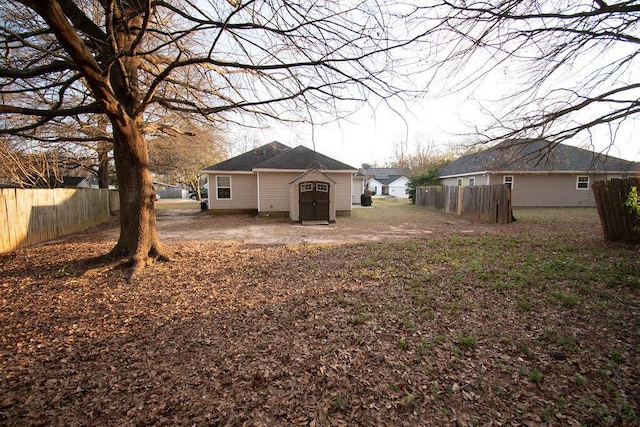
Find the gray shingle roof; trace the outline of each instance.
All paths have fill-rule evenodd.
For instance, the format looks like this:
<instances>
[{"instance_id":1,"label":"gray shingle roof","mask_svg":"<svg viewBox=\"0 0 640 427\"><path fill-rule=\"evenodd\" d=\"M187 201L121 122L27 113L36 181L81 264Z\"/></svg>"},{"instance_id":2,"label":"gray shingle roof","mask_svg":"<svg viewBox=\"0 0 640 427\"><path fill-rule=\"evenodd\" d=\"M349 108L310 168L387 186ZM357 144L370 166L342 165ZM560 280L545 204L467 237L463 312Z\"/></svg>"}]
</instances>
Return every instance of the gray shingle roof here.
<instances>
[{"instance_id":1,"label":"gray shingle roof","mask_svg":"<svg viewBox=\"0 0 640 427\"><path fill-rule=\"evenodd\" d=\"M622 172L640 172L640 163L633 162L565 144L555 144L542 140L509 140L485 150L463 156L443 168L439 172L439 177L452 176L489 171L524 172L605 172L611 173Z\"/></svg>"},{"instance_id":2,"label":"gray shingle roof","mask_svg":"<svg viewBox=\"0 0 640 427\"><path fill-rule=\"evenodd\" d=\"M272 142L227 160L208 167L203 170L208 171L250 171L257 165L267 160L277 156L283 153L291 150L291 148L277 141Z\"/></svg>"},{"instance_id":3,"label":"gray shingle roof","mask_svg":"<svg viewBox=\"0 0 640 427\"><path fill-rule=\"evenodd\" d=\"M356 170L356 168L323 155L303 146L299 146L292 149L284 144L275 141L252 150L248 152L222 162L208 167L203 170L208 171L250 171L257 169L307 170L314 168L321 170Z\"/></svg>"},{"instance_id":4,"label":"gray shingle roof","mask_svg":"<svg viewBox=\"0 0 640 427\"><path fill-rule=\"evenodd\" d=\"M368 177L372 177L376 180L384 185L387 185L393 182L402 176L409 178L411 176L409 170L401 168L368 168L364 170L364 175Z\"/></svg>"},{"instance_id":5,"label":"gray shingle roof","mask_svg":"<svg viewBox=\"0 0 640 427\"><path fill-rule=\"evenodd\" d=\"M356 170L356 168L316 152L304 146L298 146L292 149L259 164L254 167L254 169L274 169L297 170L305 170L315 168L319 170Z\"/></svg>"}]
</instances>

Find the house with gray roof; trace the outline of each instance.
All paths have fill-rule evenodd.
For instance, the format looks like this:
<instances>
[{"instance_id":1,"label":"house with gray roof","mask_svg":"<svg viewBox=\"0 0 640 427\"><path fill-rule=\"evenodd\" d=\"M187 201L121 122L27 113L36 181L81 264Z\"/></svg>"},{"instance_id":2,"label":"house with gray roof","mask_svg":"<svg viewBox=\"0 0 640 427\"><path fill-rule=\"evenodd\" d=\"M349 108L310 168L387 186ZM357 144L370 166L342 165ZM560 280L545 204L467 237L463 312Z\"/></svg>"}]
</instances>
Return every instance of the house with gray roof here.
<instances>
[{"instance_id":1,"label":"house with gray roof","mask_svg":"<svg viewBox=\"0 0 640 427\"><path fill-rule=\"evenodd\" d=\"M293 221L335 221L337 215L351 215L353 177L358 169L302 146L291 148L279 142L275 141L206 168L202 171L207 174L209 185L209 209L219 213L254 212L271 215L288 215Z\"/></svg>"},{"instance_id":2,"label":"house with gray roof","mask_svg":"<svg viewBox=\"0 0 640 427\"><path fill-rule=\"evenodd\" d=\"M554 144L544 140L508 140L488 149L463 156L453 162L439 171L441 185L460 186L507 184L512 190L512 206L595 206L595 201L590 187L594 182L640 175L640 163L618 158L576 147L558 143Z\"/></svg>"},{"instance_id":3,"label":"house with gray roof","mask_svg":"<svg viewBox=\"0 0 640 427\"><path fill-rule=\"evenodd\" d=\"M409 170L401 168L367 168L360 171L365 177L365 188L372 192L376 196L392 196L400 198L408 198L407 185L409 181L410 174Z\"/></svg>"}]
</instances>

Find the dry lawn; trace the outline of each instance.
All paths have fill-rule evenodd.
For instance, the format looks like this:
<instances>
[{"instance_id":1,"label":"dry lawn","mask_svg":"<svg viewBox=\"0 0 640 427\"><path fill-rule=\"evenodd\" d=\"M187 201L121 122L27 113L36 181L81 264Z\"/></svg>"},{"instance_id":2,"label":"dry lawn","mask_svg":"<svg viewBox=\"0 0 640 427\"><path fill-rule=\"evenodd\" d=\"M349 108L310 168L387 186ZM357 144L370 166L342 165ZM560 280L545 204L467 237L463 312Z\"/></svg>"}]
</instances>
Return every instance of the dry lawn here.
<instances>
[{"instance_id":1,"label":"dry lawn","mask_svg":"<svg viewBox=\"0 0 640 427\"><path fill-rule=\"evenodd\" d=\"M388 425L638 425L640 391L640 254L637 248L603 242L594 209L534 210L516 211L519 222L505 226L479 224L401 204L382 204L378 210L359 209L324 232L344 236L350 228L368 241L269 245L206 239L196 224L242 233L242 225L285 227L304 232L285 221L242 217L219 219L195 210L189 214L192 237L172 234L168 217L159 216L174 262L151 265L134 285L127 285L122 271L96 268L89 260L113 246L114 224L59 242L0 256L0 425L219 425L283 426ZM407 223L407 231L384 235L396 223Z\"/></svg>"}]
</instances>

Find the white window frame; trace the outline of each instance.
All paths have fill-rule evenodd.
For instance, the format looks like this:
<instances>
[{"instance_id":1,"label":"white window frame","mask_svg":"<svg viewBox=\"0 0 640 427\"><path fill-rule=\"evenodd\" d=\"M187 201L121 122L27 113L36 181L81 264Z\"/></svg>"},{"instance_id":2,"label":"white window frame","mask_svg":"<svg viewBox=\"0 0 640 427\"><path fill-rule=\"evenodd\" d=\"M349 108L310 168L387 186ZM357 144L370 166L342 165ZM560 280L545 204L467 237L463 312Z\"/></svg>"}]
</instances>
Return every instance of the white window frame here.
<instances>
[{"instance_id":1,"label":"white window frame","mask_svg":"<svg viewBox=\"0 0 640 427\"><path fill-rule=\"evenodd\" d=\"M232 200L232 178L231 176L223 175L219 175L217 176L216 177L216 200ZM223 198L219 197L219 189L225 189L228 188L229 190L229 196L228 198L224 197ZM229 186L220 186L219 183L219 178L228 178L229 182Z\"/></svg>"},{"instance_id":2,"label":"white window frame","mask_svg":"<svg viewBox=\"0 0 640 427\"><path fill-rule=\"evenodd\" d=\"M322 192L329 192L329 185L328 183L320 182L316 182L316 190Z\"/></svg>"},{"instance_id":3,"label":"white window frame","mask_svg":"<svg viewBox=\"0 0 640 427\"><path fill-rule=\"evenodd\" d=\"M576 189L579 190L589 190L590 184L590 177L588 176L577 176L576 183ZM582 184L586 184L586 187L581 187L580 185Z\"/></svg>"},{"instance_id":4,"label":"white window frame","mask_svg":"<svg viewBox=\"0 0 640 427\"><path fill-rule=\"evenodd\" d=\"M469 187L474 187L475 185L475 177L470 177L469 180Z\"/></svg>"},{"instance_id":5,"label":"white window frame","mask_svg":"<svg viewBox=\"0 0 640 427\"><path fill-rule=\"evenodd\" d=\"M464 184L464 178L457 178L457 186L463 186Z\"/></svg>"},{"instance_id":6,"label":"white window frame","mask_svg":"<svg viewBox=\"0 0 640 427\"><path fill-rule=\"evenodd\" d=\"M509 175L505 175L503 178L503 184L510 184L510 188L513 189L514 187L514 176Z\"/></svg>"}]
</instances>

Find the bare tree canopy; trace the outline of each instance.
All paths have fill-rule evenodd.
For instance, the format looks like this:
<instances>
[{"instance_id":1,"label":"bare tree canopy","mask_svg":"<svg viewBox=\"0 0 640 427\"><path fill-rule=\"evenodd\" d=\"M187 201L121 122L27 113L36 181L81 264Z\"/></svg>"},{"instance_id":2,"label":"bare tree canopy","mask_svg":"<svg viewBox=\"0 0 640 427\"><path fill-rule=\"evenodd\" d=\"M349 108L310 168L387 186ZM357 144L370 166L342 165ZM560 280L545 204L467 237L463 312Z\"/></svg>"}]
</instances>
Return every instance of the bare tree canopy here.
<instances>
[{"instance_id":1,"label":"bare tree canopy","mask_svg":"<svg viewBox=\"0 0 640 427\"><path fill-rule=\"evenodd\" d=\"M481 1L471 0L437 2L416 8L415 15L426 19L431 45L432 70L440 82L448 84L447 90L464 90L481 87L489 74L496 72L504 74L502 81L493 75L495 93L510 92L491 105L492 126L478 130L485 142L505 139L542 138L555 142L571 139L609 138L610 144L615 144L621 126L636 119L640 110L639 33L640 5L637 1L608 1L498 0ZM509 86L512 80L519 81L518 86Z\"/></svg>"},{"instance_id":2,"label":"bare tree canopy","mask_svg":"<svg viewBox=\"0 0 640 427\"><path fill-rule=\"evenodd\" d=\"M87 115L102 114L109 118L121 203L121 234L112 255L133 260L134 272L155 258L167 259L157 236L153 204L155 199L150 172L146 128L161 127L168 112L198 116L205 120L240 120L245 113L285 120L317 120L324 112L335 116L338 101L369 102L381 101L402 91L395 85L403 78L400 63L390 56L393 50L410 44L418 36L410 21L392 13L377 2L367 0L343 2L302 0L291 2L268 0L231 1L145 0L2 0L0 4L1 29L0 92L2 96L0 134L25 137L60 138L49 130L52 123L68 122Z\"/></svg>"}]
</instances>

